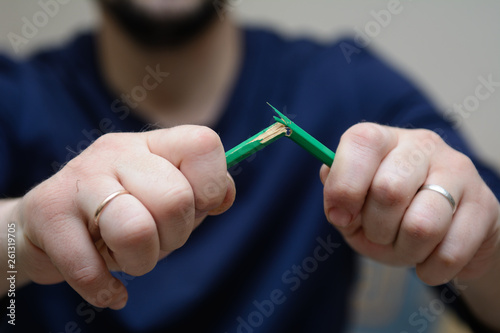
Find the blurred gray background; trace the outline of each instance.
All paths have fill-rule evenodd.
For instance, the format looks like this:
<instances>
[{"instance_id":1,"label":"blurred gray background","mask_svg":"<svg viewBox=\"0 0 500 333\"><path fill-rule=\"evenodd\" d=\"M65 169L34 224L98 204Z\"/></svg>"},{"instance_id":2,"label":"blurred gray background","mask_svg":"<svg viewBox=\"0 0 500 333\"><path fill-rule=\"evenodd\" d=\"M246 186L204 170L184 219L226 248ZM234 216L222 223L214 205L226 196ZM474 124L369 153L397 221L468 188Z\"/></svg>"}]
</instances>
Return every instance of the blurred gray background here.
<instances>
[{"instance_id":1,"label":"blurred gray background","mask_svg":"<svg viewBox=\"0 0 500 333\"><path fill-rule=\"evenodd\" d=\"M487 99L479 100L479 105L471 104L473 111L466 111L461 115L453 111L454 104L472 103L479 77L492 76L493 81L500 82L500 42L498 38L500 30L500 0L463 1L437 0L401 1L401 13L392 16L390 22L369 37L369 47L375 49L398 68L409 75L434 101L443 112L452 113L458 129L464 133L478 153L498 170L500 170L500 135L497 130L500 123L500 87L496 87ZM391 0L228 0L229 8L222 16L232 15L242 22L269 26L290 35L306 35L326 41L348 34L354 36L359 30L364 31L375 19L371 11L386 10ZM15 52L8 37L12 33L22 36L23 17L33 23L33 19L42 8L37 0L3 0L0 4L0 52L23 56L47 44L60 43L68 39L78 30L87 28L99 21L92 0L62 0L57 12L28 42ZM40 0L45 3L52 0Z\"/></svg>"},{"instance_id":2,"label":"blurred gray background","mask_svg":"<svg viewBox=\"0 0 500 333\"><path fill-rule=\"evenodd\" d=\"M429 0L401 0L400 13L393 16L368 37L369 47L374 49L400 70L410 76L433 100L440 110L453 116L459 131L463 132L479 155L500 171L500 135L497 129L500 124L500 87L492 87L489 96L481 100L474 97L480 77L500 83L500 19L500 0L461 1ZM304 35L323 41L332 40L340 36L349 35L353 36L369 27L373 28L376 21L374 14L388 8L392 0L228 0L229 6L227 11L221 14L221 19L226 19L230 14L245 24L269 26L291 36ZM353 303L358 310L353 320L352 332L415 332L417 327L408 326L409 316L420 308L428 306L434 299L432 294L422 292L423 288L412 273L402 269L386 268L364 259L358 287ZM25 56L37 49L66 41L77 31L95 26L99 19L92 0L56 0L62 3L54 14L44 22L40 13L43 9L38 0L3 0L0 4L0 52L18 56ZM32 22L36 18L44 25L17 51L9 39L15 34L22 36L25 20ZM441 316L439 320L426 328L424 332L460 332L446 316ZM469 104L470 111L464 110L461 115L454 110L454 105ZM44 4L54 0L40 0Z\"/></svg>"}]
</instances>

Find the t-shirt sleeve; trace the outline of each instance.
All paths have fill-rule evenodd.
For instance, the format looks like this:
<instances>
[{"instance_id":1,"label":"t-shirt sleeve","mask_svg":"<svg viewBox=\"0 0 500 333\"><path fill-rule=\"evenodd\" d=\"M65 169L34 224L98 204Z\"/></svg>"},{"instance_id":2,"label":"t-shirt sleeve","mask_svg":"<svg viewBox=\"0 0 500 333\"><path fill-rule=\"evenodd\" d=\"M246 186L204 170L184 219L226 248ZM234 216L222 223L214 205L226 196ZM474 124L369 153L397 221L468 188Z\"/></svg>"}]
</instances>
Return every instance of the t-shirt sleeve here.
<instances>
[{"instance_id":1,"label":"t-shirt sleeve","mask_svg":"<svg viewBox=\"0 0 500 333\"><path fill-rule=\"evenodd\" d=\"M11 181L13 177L15 151L14 136L12 132L12 120L15 116L20 104L20 96L18 80L18 65L14 62L4 57L0 56L0 199L6 197L6 193L8 193L11 186Z\"/></svg>"},{"instance_id":2,"label":"t-shirt sleeve","mask_svg":"<svg viewBox=\"0 0 500 333\"><path fill-rule=\"evenodd\" d=\"M9 187L8 182L9 176L11 172L11 154L9 150L9 146L7 138L5 133L2 127L0 127L0 199L4 198L5 193L7 192L7 188Z\"/></svg>"}]
</instances>

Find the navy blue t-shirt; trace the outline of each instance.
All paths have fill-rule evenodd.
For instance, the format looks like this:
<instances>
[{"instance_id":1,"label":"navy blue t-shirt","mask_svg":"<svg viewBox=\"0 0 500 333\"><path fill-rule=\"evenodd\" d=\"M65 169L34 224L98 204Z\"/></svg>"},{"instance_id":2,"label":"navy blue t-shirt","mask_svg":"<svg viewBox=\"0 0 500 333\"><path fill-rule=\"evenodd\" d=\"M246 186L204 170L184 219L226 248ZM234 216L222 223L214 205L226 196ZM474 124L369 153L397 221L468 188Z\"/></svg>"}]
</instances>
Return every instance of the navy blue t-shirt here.
<instances>
[{"instance_id":1,"label":"navy blue t-shirt","mask_svg":"<svg viewBox=\"0 0 500 333\"><path fill-rule=\"evenodd\" d=\"M322 188L318 174L320 162L289 140L282 139L231 169L238 191L235 205L224 215L208 218L193 233L186 245L158 263L153 271L139 278L117 273L128 288L130 301L121 311L93 308L65 283L49 286L32 284L16 291L16 329L27 332L169 332L342 332L348 318L348 300L355 270L354 253L324 218ZM359 121L370 121L397 126L433 129L451 145L471 155L461 139L414 86L366 50L352 54L349 63L339 44L322 45L306 40L286 40L267 31L245 30L244 61L236 84L215 129L227 150L272 123L273 114L265 103L269 102L322 142L334 150L342 133ZM93 34L84 34L64 48L40 53L21 63L0 57L0 194L7 197L21 196L38 183L49 177L100 135L112 131L141 131L149 128L120 97L114 96L105 85L98 68ZM500 196L500 181L493 173L475 161L483 177L496 193ZM4 315L0 329L12 329Z\"/></svg>"}]
</instances>

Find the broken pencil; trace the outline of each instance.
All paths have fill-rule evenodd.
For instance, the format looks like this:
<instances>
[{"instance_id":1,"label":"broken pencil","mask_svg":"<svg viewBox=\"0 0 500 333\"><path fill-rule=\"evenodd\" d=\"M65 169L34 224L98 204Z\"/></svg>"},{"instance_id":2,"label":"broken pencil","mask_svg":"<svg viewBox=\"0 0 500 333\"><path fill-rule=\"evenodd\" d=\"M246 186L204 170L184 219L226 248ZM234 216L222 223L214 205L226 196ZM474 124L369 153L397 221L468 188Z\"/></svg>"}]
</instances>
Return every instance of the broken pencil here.
<instances>
[{"instance_id":1,"label":"broken pencil","mask_svg":"<svg viewBox=\"0 0 500 333\"><path fill-rule=\"evenodd\" d=\"M227 167L229 168L280 138L284 136L288 137L329 167L332 165L335 153L305 131L268 103L280 117L274 116L276 122L233 148L226 152Z\"/></svg>"}]
</instances>

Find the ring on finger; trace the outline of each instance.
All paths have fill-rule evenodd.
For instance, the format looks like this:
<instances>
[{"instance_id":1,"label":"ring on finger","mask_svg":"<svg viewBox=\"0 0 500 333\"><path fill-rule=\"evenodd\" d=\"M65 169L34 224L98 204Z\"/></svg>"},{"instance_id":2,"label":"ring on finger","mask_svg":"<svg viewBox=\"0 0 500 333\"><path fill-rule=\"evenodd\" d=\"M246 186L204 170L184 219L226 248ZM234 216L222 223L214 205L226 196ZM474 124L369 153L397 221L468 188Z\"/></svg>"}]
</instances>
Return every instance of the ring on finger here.
<instances>
[{"instance_id":1,"label":"ring on finger","mask_svg":"<svg viewBox=\"0 0 500 333\"><path fill-rule=\"evenodd\" d=\"M436 192L440 194L446 198L450 204L452 208L452 214L454 214L456 210L456 203L452 195L445 189L439 185L433 184L428 184L421 186L418 192L422 190L431 190Z\"/></svg>"},{"instance_id":2,"label":"ring on finger","mask_svg":"<svg viewBox=\"0 0 500 333\"><path fill-rule=\"evenodd\" d=\"M130 194L130 192L124 189L115 192L111 194L102 201L97 208L94 215L94 222L95 226L99 227L99 219L105 207L115 198L121 195L126 194Z\"/></svg>"}]
</instances>

